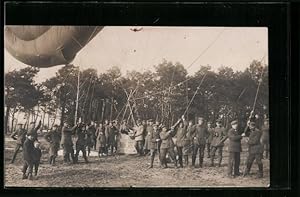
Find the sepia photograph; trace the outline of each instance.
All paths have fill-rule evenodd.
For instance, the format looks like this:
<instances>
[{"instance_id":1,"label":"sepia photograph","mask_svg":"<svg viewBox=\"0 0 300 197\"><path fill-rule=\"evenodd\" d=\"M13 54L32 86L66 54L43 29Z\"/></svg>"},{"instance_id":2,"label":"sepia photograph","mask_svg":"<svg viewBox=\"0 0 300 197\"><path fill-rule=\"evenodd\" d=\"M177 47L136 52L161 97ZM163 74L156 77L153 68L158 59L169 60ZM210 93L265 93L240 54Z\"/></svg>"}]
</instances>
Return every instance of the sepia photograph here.
<instances>
[{"instance_id":1,"label":"sepia photograph","mask_svg":"<svg viewBox=\"0 0 300 197\"><path fill-rule=\"evenodd\" d=\"M49 26L5 25L4 30L4 183L5 188L33 187L52 188L78 187L105 188L110 187L127 188L131 187L142 188L160 187L179 188L270 187L270 145L269 116L268 27L156 26Z\"/></svg>"}]
</instances>

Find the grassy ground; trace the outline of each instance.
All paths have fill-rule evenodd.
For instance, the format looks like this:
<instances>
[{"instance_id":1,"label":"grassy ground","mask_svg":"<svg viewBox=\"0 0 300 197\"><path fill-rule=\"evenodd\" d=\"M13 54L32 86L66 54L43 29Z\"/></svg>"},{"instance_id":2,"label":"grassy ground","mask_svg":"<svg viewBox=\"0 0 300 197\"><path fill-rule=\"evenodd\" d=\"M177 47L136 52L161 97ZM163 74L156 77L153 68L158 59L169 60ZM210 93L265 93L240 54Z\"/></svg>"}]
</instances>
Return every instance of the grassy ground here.
<instances>
[{"instance_id":1,"label":"grassy ground","mask_svg":"<svg viewBox=\"0 0 300 197\"><path fill-rule=\"evenodd\" d=\"M133 155L120 155L113 157L99 158L94 156L89 158L90 163L85 164L80 156L79 160L79 164L73 165L66 165L62 163L62 156L57 157L57 166L52 166L48 164L47 144L42 141L42 146L44 150L37 180L22 180L22 153L19 153L14 164L9 164L12 155L15 142L5 137L5 186L8 187L150 187L216 187L228 187L232 186L243 187L267 187L269 183L269 160L264 159L264 178L260 179L256 179L257 166L254 162L250 176L246 177L238 177L233 179L226 176L228 155L224 149L224 155L222 167L209 167L210 160L205 157L204 164L204 168L196 168L186 167L182 169L173 168L173 164L169 164L170 168L164 169L159 168L159 162L157 157L153 169L146 169L149 165L150 160L149 156L140 157ZM247 153L243 152L241 155L241 161L240 172L244 167L244 163Z\"/></svg>"}]
</instances>

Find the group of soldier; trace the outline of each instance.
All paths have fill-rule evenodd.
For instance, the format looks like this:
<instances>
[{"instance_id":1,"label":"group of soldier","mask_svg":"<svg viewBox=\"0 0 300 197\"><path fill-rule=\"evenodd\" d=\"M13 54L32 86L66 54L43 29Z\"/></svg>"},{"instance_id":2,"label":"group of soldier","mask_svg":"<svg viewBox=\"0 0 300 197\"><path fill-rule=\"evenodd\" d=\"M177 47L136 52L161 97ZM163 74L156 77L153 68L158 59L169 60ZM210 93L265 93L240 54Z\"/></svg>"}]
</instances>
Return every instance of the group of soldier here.
<instances>
[{"instance_id":1,"label":"group of soldier","mask_svg":"<svg viewBox=\"0 0 300 197\"><path fill-rule=\"evenodd\" d=\"M129 126L125 120L119 125L117 120L111 121L105 120L104 124L91 122L90 124L79 123L72 127L66 123L61 127L55 124L51 131L47 132L44 137L49 144L49 164L55 165L59 149L63 148L63 162L69 164L77 164L80 150L85 162L88 163L88 159L91 149L97 150L99 157L114 155L117 153L121 134L125 134L135 141L135 146L138 156L145 156L150 154L150 164L149 168L153 168L155 157L158 154L161 168L168 168L167 162L171 159L177 169L189 166L189 158L191 155L191 167L196 167L196 160L198 155L198 164L201 169L203 167L205 148L207 151L207 156L210 160L210 167L220 167L222 163L224 143L228 139L228 150L229 154L228 165L228 176L233 178L242 175L247 176L255 159L258 166L258 178L263 177L263 164L262 162L264 150L266 153L265 158L268 158L269 152L269 120L266 118L262 127L258 129L258 126L254 120L247 121L247 128L243 130L240 129L238 120L234 120L230 123L230 127L226 128L222 125L221 119L215 120L215 127L211 121L206 122L203 117L199 117L194 125L192 120L186 121L183 115L174 125L169 128L165 125L151 119L145 121L137 120L133 127ZM41 125L41 121L36 128L33 121L27 131L20 123L18 129L10 136L18 141L15 150L11 163L13 163L19 150L23 146L24 151L27 138L32 142L39 141L37 133ZM241 141L244 137L248 145L248 155L244 172L240 174L240 154L242 150ZM26 158L25 154L32 154L29 152L24 153L23 178L28 176L24 174L29 166L29 174L32 174L32 168L34 164ZM215 166L216 153L218 153L218 160Z\"/></svg>"}]
</instances>

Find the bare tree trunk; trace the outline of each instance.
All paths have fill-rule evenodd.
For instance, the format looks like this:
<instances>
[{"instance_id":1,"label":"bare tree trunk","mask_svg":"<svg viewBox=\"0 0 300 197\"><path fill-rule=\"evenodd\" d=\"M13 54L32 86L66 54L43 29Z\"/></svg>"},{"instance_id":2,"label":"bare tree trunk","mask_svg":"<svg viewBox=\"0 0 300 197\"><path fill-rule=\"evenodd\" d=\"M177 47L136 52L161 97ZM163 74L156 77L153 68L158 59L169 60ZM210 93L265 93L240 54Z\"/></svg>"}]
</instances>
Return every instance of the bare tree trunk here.
<instances>
[{"instance_id":1,"label":"bare tree trunk","mask_svg":"<svg viewBox=\"0 0 300 197\"><path fill-rule=\"evenodd\" d=\"M8 132L8 126L9 116L11 108L10 106L7 106L6 110L5 121L5 134L9 133Z\"/></svg>"},{"instance_id":2,"label":"bare tree trunk","mask_svg":"<svg viewBox=\"0 0 300 197\"><path fill-rule=\"evenodd\" d=\"M105 109L106 105L105 107L105 101L107 100L103 99L102 111L101 116L101 122L105 121L104 120L104 115Z\"/></svg>"}]
</instances>

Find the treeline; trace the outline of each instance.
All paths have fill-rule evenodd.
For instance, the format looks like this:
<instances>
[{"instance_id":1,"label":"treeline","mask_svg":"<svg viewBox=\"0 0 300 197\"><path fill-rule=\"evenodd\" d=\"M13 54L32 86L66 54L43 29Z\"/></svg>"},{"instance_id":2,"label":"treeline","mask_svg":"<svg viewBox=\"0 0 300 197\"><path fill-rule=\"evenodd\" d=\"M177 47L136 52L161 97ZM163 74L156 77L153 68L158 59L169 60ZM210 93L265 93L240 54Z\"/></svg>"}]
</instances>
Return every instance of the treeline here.
<instances>
[{"instance_id":1,"label":"treeline","mask_svg":"<svg viewBox=\"0 0 300 197\"><path fill-rule=\"evenodd\" d=\"M252 109L259 81L262 80L258 94L255 109L255 113L262 116L268 109L268 67L255 60L243 71L234 72L231 67L221 67L217 71L213 71L210 66L200 66L198 72L189 76L183 64L164 61L158 65L154 66L154 71L147 71L143 72L131 71L123 75L118 67L113 67L104 73L97 74L97 70L93 69L78 70L74 65L67 65L60 69L55 76L41 83L35 83L34 78L39 72L38 68L28 67L17 71L15 70L5 74L5 128L9 128L8 122L11 122L11 129L16 122L16 114L23 112L27 122L41 118L44 126L48 128L52 127L51 120L60 118L60 123L67 122L72 125L75 121L76 101L78 95L77 119L86 122L94 121L100 122L106 119L111 120L116 119L134 122L137 118L144 119L151 118L169 125L173 123L186 111L189 119L193 119L199 116L203 116L208 120L213 121L218 118L222 118L225 124L233 118L238 118L244 121ZM194 99L187 111L187 106L194 95ZM193 95L198 88L197 94Z\"/></svg>"}]
</instances>

